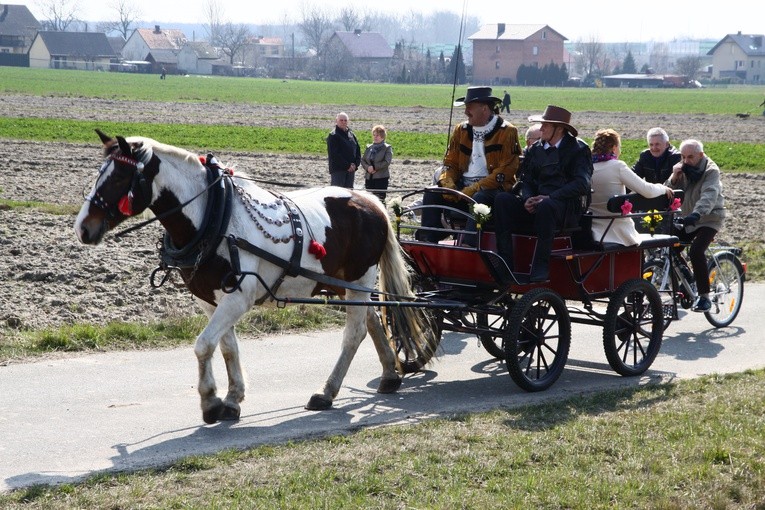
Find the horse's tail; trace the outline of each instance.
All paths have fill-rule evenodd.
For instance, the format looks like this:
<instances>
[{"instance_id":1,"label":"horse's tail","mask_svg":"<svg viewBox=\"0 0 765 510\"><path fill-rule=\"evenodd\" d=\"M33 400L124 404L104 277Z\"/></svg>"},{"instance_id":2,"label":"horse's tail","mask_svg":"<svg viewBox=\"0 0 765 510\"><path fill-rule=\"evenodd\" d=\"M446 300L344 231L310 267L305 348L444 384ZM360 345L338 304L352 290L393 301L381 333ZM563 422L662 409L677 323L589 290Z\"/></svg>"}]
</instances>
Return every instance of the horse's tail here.
<instances>
[{"instance_id":1,"label":"horse's tail","mask_svg":"<svg viewBox=\"0 0 765 510\"><path fill-rule=\"evenodd\" d=\"M432 322L432 314L427 314L425 308L388 306L383 311L383 319L394 349L408 360L413 360L421 368L433 357L440 341L440 330ZM402 299L414 297L411 282L411 266L405 261L405 256L390 222L386 222L388 226L386 245L379 263L379 284L383 299ZM401 371L411 371L405 368Z\"/></svg>"}]
</instances>

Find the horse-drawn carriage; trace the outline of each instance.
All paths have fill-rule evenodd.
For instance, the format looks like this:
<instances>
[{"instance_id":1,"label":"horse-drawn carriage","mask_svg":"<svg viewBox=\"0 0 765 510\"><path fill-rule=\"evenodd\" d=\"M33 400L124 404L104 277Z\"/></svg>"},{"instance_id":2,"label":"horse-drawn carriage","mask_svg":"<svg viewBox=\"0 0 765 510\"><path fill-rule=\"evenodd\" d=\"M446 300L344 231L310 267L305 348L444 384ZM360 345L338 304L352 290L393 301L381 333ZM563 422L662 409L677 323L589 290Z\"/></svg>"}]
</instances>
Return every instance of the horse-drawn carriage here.
<instances>
[{"instance_id":1,"label":"horse-drawn carriage","mask_svg":"<svg viewBox=\"0 0 765 510\"><path fill-rule=\"evenodd\" d=\"M356 350L368 332L373 340L383 369L378 392L396 392L404 374L422 369L435 354L444 330L475 334L491 356L505 360L512 379L524 390L537 391L550 387L562 373L568 357L572 323L601 326L607 361L617 373L629 376L643 373L651 366L661 347L667 307L655 285L643 277L645 251L675 246L678 238L668 235L645 236L640 245L581 249L572 243L572 232L563 232L554 241L550 282L538 284L523 283L536 242L532 236L518 236L514 242L516 274L511 272L496 252L494 232L480 231L475 248L463 244L461 228L447 228L454 240L433 244L416 241L412 235L421 225L407 222L422 205L399 210L393 227L385 207L371 194L336 188L318 188L281 194L264 190L245 177L237 177L214 161L146 138L112 138L100 132L106 159L74 225L81 242L97 245L108 231L148 207L166 230L160 249L162 271L178 271L210 320L195 342L199 368L199 393L205 422L238 418L245 388L234 325L249 308L258 304L327 303L345 304L347 318L340 357L325 384L308 400L307 409L330 408ZM229 386L225 398L218 397L210 359L219 344L226 364ZM609 204L609 211L618 211L625 197L615 197ZM671 214L667 204L650 206ZM468 214L450 207L452 215ZM136 230L151 219L130 228Z\"/></svg>"},{"instance_id":2,"label":"horse-drawn carriage","mask_svg":"<svg viewBox=\"0 0 765 510\"><path fill-rule=\"evenodd\" d=\"M401 245L408 254L415 269L418 296L431 301L443 300L463 303L464 307L430 311L434 321L442 331L458 331L476 334L487 351L494 357L504 359L512 379L526 391L544 390L551 386L561 374L566 363L570 345L572 323L601 326L604 350L611 367L622 376L639 375L649 368L659 351L663 338L662 301L656 288L643 278L642 269L646 251L676 245L678 238L670 235L643 235L639 245L629 247L593 245L580 249L574 241L574 231L559 232L554 239L549 282L529 284L527 277L531 267L536 238L529 235L514 235L514 262L517 272L510 272L497 252L494 232L481 231L476 247L462 245L463 235L459 228L446 228L454 238L437 244L420 242L400 235L418 228L417 223L407 223L406 218L424 206L417 205L404 211L398 226ZM450 227L471 213L447 206L434 206L443 208ZM670 213L667 198L661 197L646 205ZM428 360L404 359L403 366L414 371ZM615 197L609 205L610 210L617 210L626 197Z\"/></svg>"}]
</instances>

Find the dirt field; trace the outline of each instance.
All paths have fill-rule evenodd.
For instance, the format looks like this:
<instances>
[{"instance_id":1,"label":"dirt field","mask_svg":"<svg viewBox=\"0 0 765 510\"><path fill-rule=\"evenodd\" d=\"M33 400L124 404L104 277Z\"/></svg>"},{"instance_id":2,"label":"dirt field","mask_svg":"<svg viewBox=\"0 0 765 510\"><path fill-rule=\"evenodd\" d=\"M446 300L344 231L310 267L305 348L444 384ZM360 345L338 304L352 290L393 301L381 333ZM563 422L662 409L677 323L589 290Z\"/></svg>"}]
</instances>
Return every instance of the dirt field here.
<instances>
[{"instance_id":1,"label":"dirt field","mask_svg":"<svg viewBox=\"0 0 765 510\"><path fill-rule=\"evenodd\" d=\"M98 247L82 246L72 231L74 216L56 216L16 209L0 211L0 337L5 329L38 328L83 322L103 324L114 320L147 322L175 315L198 313L192 299L180 286L168 284L158 290L151 287L148 279L157 262L156 243L162 229L152 226L121 239L109 237ZM0 96L0 112L9 117L44 117L131 122L200 123L263 126L291 126L331 128L337 111L348 111L353 129L366 130L380 122L391 131L446 133L449 122L449 109L407 108L374 108L297 106L287 107L124 102L98 99ZM0 198L81 205L84 190L89 188L102 161L99 143L95 134L91 145L1 140ZM706 141L739 141L762 142L765 138L765 117L743 119L706 115L699 116L610 114L584 112L575 114L573 121L583 136L591 137L598 128L613 127L626 138L642 138L647 129L656 125L664 127L674 139L693 137ZM724 182L729 218L720 240L764 242L761 199L765 194L765 175L725 174ZM255 177L276 182L299 182L309 185L324 185L328 180L325 157L222 152L216 155L222 163L241 169ZM427 185L439 161L393 159L391 188L411 188ZM525 130L530 112L512 111L509 120ZM455 110L454 123L463 119L460 111ZM130 136L146 133L109 133Z\"/></svg>"}]
</instances>

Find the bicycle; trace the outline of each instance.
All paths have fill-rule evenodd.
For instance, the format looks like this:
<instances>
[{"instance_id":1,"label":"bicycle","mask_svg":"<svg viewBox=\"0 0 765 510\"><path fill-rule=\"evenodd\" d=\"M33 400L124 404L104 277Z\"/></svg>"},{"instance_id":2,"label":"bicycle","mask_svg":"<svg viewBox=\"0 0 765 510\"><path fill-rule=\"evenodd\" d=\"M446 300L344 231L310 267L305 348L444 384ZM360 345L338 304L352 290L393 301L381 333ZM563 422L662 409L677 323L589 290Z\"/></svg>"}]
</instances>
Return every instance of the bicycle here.
<instances>
[{"instance_id":1,"label":"bicycle","mask_svg":"<svg viewBox=\"0 0 765 510\"><path fill-rule=\"evenodd\" d=\"M703 313L709 323L718 328L725 327L733 322L740 311L743 299L746 268L739 258L742 252L741 248L725 245L713 244L706 251L709 270L711 309ZM665 330L673 320L678 320L678 305L688 310L698 296L695 280L684 251L664 247L650 252L643 265L643 278L649 280L661 295Z\"/></svg>"}]
</instances>

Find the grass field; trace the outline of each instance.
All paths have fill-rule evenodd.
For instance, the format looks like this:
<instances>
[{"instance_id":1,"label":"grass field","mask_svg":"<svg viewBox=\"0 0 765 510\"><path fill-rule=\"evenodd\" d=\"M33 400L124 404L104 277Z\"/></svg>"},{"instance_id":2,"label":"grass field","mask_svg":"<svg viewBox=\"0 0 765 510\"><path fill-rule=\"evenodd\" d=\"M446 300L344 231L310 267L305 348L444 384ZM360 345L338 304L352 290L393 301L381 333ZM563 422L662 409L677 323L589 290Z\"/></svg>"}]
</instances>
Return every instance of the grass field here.
<instances>
[{"instance_id":1,"label":"grass field","mask_svg":"<svg viewBox=\"0 0 765 510\"><path fill-rule=\"evenodd\" d=\"M173 82L173 87L158 87L157 75L15 68L5 66L0 76L0 93L61 96L65 97L74 96L157 101L191 101L266 104L277 105L290 103L297 97L310 99L311 104L375 105L397 107L442 107L451 103L452 85L406 85L350 82L346 83L240 78L189 76L168 78ZM573 111L612 111L617 112L734 114L741 111L741 105L757 105L762 99L762 91L754 87L738 87L695 89L621 89L513 87L513 108L524 110L543 110L548 103L553 90L557 101Z\"/></svg>"}]
</instances>

